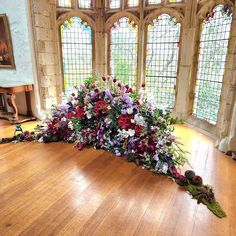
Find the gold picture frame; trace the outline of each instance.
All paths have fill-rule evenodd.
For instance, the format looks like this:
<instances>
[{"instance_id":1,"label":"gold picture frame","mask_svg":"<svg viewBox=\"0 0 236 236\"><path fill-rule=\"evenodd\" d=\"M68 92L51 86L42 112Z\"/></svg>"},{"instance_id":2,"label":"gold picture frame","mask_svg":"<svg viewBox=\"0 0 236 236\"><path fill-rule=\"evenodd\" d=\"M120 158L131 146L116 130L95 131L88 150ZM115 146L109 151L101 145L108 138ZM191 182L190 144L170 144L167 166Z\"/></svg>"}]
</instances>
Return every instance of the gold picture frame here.
<instances>
[{"instance_id":1,"label":"gold picture frame","mask_svg":"<svg viewBox=\"0 0 236 236\"><path fill-rule=\"evenodd\" d=\"M0 69L4 68L7 69L15 69L15 64L13 50L12 42L11 37L10 29L8 19L6 14L0 14Z\"/></svg>"}]
</instances>

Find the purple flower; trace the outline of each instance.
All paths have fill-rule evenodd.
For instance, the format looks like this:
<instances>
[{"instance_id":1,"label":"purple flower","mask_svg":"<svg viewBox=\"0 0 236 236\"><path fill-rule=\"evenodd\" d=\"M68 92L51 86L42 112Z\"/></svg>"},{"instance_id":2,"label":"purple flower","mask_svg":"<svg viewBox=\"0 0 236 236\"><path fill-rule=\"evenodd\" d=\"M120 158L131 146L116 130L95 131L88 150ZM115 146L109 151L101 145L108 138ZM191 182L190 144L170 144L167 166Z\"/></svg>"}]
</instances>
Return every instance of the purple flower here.
<instances>
[{"instance_id":1,"label":"purple flower","mask_svg":"<svg viewBox=\"0 0 236 236\"><path fill-rule=\"evenodd\" d=\"M109 89L106 89L105 92L105 96L111 99L113 99L113 97Z\"/></svg>"},{"instance_id":2,"label":"purple flower","mask_svg":"<svg viewBox=\"0 0 236 236\"><path fill-rule=\"evenodd\" d=\"M67 114L68 110L72 104L62 104L58 106L58 108L60 111L61 112L66 112Z\"/></svg>"},{"instance_id":3,"label":"purple flower","mask_svg":"<svg viewBox=\"0 0 236 236\"><path fill-rule=\"evenodd\" d=\"M157 154L153 156L153 160L158 161L159 161L159 158Z\"/></svg>"},{"instance_id":4,"label":"purple flower","mask_svg":"<svg viewBox=\"0 0 236 236\"><path fill-rule=\"evenodd\" d=\"M133 104L133 102L130 96L128 95L130 94L125 93L124 95L123 93L121 100L122 98L122 101L128 105L130 108Z\"/></svg>"}]
</instances>

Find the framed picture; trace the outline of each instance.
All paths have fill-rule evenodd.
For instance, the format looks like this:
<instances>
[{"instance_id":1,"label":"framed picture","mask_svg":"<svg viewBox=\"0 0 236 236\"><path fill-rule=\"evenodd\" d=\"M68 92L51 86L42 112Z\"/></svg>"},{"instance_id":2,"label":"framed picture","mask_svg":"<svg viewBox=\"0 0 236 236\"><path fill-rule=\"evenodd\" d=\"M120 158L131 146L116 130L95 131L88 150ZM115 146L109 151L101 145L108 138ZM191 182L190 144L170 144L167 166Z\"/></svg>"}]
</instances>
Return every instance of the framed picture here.
<instances>
[{"instance_id":1,"label":"framed picture","mask_svg":"<svg viewBox=\"0 0 236 236\"><path fill-rule=\"evenodd\" d=\"M15 65L14 60L12 42L10 33L10 29L8 21L6 14L0 14L0 69L3 68L15 69Z\"/></svg>"}]
</instances>

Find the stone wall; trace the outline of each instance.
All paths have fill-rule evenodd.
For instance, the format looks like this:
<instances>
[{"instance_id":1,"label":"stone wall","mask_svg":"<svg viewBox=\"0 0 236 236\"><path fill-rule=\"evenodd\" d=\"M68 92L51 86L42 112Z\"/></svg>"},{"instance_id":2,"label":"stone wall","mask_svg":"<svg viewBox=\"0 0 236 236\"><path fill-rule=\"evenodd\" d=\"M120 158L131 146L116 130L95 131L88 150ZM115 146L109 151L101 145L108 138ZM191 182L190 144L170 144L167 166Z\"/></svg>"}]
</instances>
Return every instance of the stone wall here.
<instances>
[{"instance_id":1,"label":"stone wall","mask_svg":"<svg viewBox=\"0 0 236 236\"><path fill-rule=\"evenodd\" d=\"M60 99L60 95L62 91L62 83L60 73L59 61L58 38L58 34L56 18L56 1L44 0L31 0L32 17L34 38L37 69L38 80L38 84L37 84L41 99L40 98L41 106L42 110L46 110L50 108L52 104L57 104Z\"/></svg>"},{"instance_id":2,"label":"stone wall","mask_svg":"<svg viewBox=\"0 0 236 236\"><path fill-rule=\"evenodd\" d=\"M16 68L14 69L0 69L0 86L2 85L13 86L25 84L33 84L36 80L35 68L34 59L34 53L32 41L32 29L30 17L30 9L28 4L28 0L14 0L8 1L4 0L0 0L0 14L6 14L8 18L13 48L14 57ZM16 100L17 104L20 114L26 114L26 104L25 97L24 93L19 93ZM39 112L35 108L35 104L36 103L32 102L33 111L36 115ZM37 94L35 95L32 91L31 95L33 99L31 100L33 101L37 98Z\"/></svg>"}]
</instances>

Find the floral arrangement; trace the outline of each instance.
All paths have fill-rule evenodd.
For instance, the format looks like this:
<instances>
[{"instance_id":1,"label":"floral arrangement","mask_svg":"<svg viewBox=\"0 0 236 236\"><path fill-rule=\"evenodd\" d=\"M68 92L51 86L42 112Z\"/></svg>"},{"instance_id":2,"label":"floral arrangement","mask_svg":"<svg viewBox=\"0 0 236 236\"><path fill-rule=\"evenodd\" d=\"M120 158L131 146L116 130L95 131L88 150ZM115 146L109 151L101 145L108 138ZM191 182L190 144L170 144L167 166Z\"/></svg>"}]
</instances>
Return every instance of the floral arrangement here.
<instances>
[{"instance_id":1,"label":"floral arrangement","mask_svg":"<svg viewBox=\"0 0 236 236\"><path fill-rule=\"evenodd\" d=\"M101 148L115 153L118 156L126 157L128 161L133 162L156 173L168 175L176 181L179 185L184 187L190 194L200 202L204 204L219 217L225 216L219 205L215 200L212 188L203 184L200 176L196 176L193 171L186 171L185 176L178 173L178 167L183 165L187 162L186 153L181 147L181 144L173 134L174 125L178 120L171 117L169 111L165 111L157 107L155 102L151 96L147 94L144 83L139 92L135 93L129 86L117 82L117 80L110 77L102 77L101 81L94 78L89 79L72 93L65 100L61 105L52 107L51 115L47 119L44 126L40 126L37 132L24 132L8 139L1 139L0 143L4 143L12 141L18 142L23 141L36 141L45 143L62 141L74 144L80 151L87 146L93 146L97 149Z\"/></svg>"}]
</instances>

